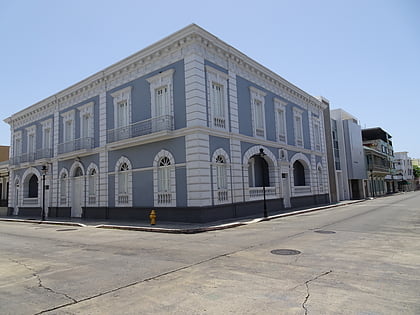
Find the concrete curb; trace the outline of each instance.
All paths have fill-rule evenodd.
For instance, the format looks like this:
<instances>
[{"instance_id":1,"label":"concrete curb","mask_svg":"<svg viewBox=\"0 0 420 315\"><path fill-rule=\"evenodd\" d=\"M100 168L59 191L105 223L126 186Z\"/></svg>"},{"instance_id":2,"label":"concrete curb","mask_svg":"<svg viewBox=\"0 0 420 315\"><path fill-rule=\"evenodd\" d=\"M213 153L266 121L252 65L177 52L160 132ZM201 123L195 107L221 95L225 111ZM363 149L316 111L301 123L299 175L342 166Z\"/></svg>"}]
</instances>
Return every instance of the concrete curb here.
<instances>
[{"instance_id":1,"label":"concrete curb","mask_svg":"<svg viewBox=\"0 0 420 315\"><path fill-rule=\"evenodd\" d=\"M159 228L157 227L139 227L135 226L115 225L102 224L102 225L95 226L96 228L128 230L139 231L154 232L161 233L184 234L193 234L226 229L247 225L264 221L268 221L276 219L295 215L304 214L317 211L324 210L336 207L349 205L362 202L366 200L357 200L355 201L347 202L343 204L335 204L314 208L293 211L291 212L270 216L266 218L259 218L253 219L249 221L243 222L236 222L207 227L198 228L182 229Z\"/></svg>"},{"instance_id":2,"label":"concrete curb","mask_svg":"<svg viewBox=\"0 0 420 315\"><path fill-rule=\"evenodd\" d=\"M95 228L111 229L130 230L136 231L155 232L161 233L182 234L193 234L225 229L232 228L244 225L248 223L234 222L236 223L231 223L215 226L199 228L181 229L169 228L147 227L128 226L122 225L107 225L107 224L95 226Z\"/></svg>"},{"instance_id":3,"label":"concrete curb","mask_svg":"<svg viewBox=\"0 0 420 315\"><path fill-rule=\"evenodd\" d=\"M11 222L27 223L38 224L58 225L63 226L69 226L86 227L87 225L80 223L71 222L53 221L34 220L24 219L14 219L0 218L0 221Z\"/></svg>"},{"instance_id":4,"label":"concrete curb","mask_svg":"<svg viewBox=\"0 0 420 315\"><path fill-rule=\"evenodd\" d=\"M149 227L145 227L125 225L103 224L92 226L94 228L111 229L126 230L139 231L160 233L181 234L194 234L212 231L234 228L255 223L277 219L285 217L303 214L343 206L350 205L366 201L367 200L358 200L328 205L314 208L298 210L280 214L273 215L266 218L260 218L252 219L248 221L227 223L213 226L194 228L171 228ZM74 222L52 221L33 220L25 219L18 219L0 218L0 221L39 224L45 224L65 226L88 227L90 225Z\"/></svg>"}]
</instances>

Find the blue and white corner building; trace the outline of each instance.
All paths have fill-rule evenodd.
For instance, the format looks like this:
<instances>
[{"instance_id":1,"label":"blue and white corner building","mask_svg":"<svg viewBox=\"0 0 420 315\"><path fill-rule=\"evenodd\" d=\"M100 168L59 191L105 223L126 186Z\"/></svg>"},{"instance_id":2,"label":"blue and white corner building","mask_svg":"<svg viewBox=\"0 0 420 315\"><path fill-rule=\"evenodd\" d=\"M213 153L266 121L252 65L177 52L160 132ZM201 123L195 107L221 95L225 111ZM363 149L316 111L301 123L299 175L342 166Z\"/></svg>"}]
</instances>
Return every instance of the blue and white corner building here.
<instances>
[{"instance_id":1,"label":"blue and white corner building","mask_svg":"<svg viewBox=\"0 0 420 315\"><path fill-rule=\"evenodd\" d=\"M160 220L203 222L262 213L263 188L265 187L268 211L330 201L323 111L326 105L203 29L193 24L117 63L52 96L13 115L5 120L10 125L12 137L11 146L9 213L15 215L38 215L44 203L47 217L71 217L125 219L146 219L151 209L155 209Z\"/></svg>"}]
</instances>

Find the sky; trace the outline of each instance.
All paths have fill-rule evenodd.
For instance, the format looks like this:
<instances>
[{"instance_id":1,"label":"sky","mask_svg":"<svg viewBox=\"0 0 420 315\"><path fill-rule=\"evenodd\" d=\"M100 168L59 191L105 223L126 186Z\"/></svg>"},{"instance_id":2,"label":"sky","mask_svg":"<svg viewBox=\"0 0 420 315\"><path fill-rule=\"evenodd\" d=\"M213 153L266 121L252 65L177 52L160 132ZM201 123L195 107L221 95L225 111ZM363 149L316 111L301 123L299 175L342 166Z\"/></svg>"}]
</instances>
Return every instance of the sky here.
<instances>
[{"instance_id":1,"label":"sky","mask_svg":"<svg viewBox=\"0 0 420 315\"><path fill-rule=\"evenodd\" d=\"M15 113L68 87L192 23L197 24L313 96L321 95L329 100L331 108L341 108L358 118L362 128L380 127L392 135L394 151L408 151L410 157L420 159L420 0L323 0L197 1L74 0L70 1L46 0L0 0L0 145L10 145L10 128L3 120Z\"/></svg>"}]
</instances>

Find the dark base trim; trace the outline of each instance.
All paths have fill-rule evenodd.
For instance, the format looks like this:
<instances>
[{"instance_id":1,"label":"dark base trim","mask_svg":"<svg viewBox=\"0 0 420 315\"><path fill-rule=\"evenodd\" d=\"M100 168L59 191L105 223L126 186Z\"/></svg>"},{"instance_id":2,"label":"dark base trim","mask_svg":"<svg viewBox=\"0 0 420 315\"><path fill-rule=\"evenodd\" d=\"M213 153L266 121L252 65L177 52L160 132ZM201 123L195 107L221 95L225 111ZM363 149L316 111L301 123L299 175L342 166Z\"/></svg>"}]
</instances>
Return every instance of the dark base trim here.
<instances>
[{"instance_id":1,"label":"dark base trim","mask_svg":"<svg viewBox=\"0 0 420 315\"><path fill-rule=\"evenodd\" d=\"M54 218L63 217L67 218L71 217L71 207L49 207L48 212L48 217L56 217Z\"/></svg>"},{"instance_id":2,"label":"dark base trim","mask_svg":"<svg viewBox=\"0 0 420 315\"><path fill-rule=\"evenodd\" d=\"M88 219L130 220L137 220L148 221L151 209L156 210L157 220L165 221L203 223L227 219L245 217L263 217L263 200L241 203L229 204L205 207L132 207L127 208L121 207L83 207L83 218ZM329 204L329 194L322 195L299 197L291 198L291 202L292 208L297 208L325 204ZM285 211L281 197L280 199L271 199L266 201L268 215Z\"/></svg>"},{"instance_id":3,"label":"dark base trim","mask_svg":"<svg viewBox=\"0 0 420 315\"><path fill-rule=\"evenodd\" d=\"M149 214L152 209L156 211L157 221L189 222L192 223L204 223L228 219L246 217L263 217L263 200L204 207L123 207L83 207L82 212L82 219L89 219L120 220L134 220L149 221ZM295 208L300 208L329 203L329 194L320 195L297 197L291 198L291 209L284 209L282 198L266 200L267 209L268 215L289 211ZM48 212L48 217L53 218L71 218L71 207L49 207ZM36 207L32 208L28 207L20 207L18 216L41 217L41 207ZM13 208L9 208L9 213L13 214Z\"/></svg>"}]
</instances>

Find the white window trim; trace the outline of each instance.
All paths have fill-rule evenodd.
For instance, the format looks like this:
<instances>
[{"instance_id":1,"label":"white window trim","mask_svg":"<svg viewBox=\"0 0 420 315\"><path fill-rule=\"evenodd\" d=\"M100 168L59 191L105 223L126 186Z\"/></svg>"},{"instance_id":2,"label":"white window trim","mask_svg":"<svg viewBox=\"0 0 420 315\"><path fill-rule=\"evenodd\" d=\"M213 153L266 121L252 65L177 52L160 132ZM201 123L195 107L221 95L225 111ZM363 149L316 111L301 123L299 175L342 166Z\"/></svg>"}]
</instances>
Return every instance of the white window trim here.
<instances>
[{"instance_id":1,"label":"white window trim","mask_svg":"<svg viewBox=\"0 0 420 315\"><path fill-rule=\"evenodd\" d=\"M317 180L318 192L319 194L323 194L325 189L324 190L325 183L323 174L323 168L321 164L322 163L318 163L316 170Z\"/></svg>"},{"instance_id":2,"label":"white window trim","mask_svg":"<svg viewBox=\"0 0 420 315\"><path fill-rule=\"evenodd\" d=\"M229 173L230 173L230 160L228 155L225 150L219 148L213 153L212 160L212 164L213 174L212 173L213 180L213 199L215 204L225 204L231 202L231 185ZM216 163L216 158L221 155L225 161L226 179L225 177L226 183L226 189L218 189L217 184L217 169L218 163Z\"/></svg>"},{"instance_id":3,"label":"white window trim","mask_svg":"<svg viewBox=\"0 0 420 315\"><path fill-rule=\"evenodd\" d=\"M253 133L254 137L265 139L266 135L266 130L265 132L266 127L265 120L265 99L266 93L250 85L249 89L251 98L250 97L251 103L252 119ZM260 130L256 128L256 110L254 104L254 100L257 100L261 102L262 106L263 129Z\"/></svg>"},{"instance_id":4,"label":"white window trim","mask_svg":"<svg viewBox=\"0 0 420 315\"><path fill-rule=\"evenodd\" d=\"M169 104L168 115L173 117L174 115L173 89L173 75L175 71L173 68L168 70L164 71L146 79L150 83L151 106L151 114L152 118L156 118L156 95L155 97L156 90L162 87L167 86L169 93Z\"/></svg>"},{"instance_id":5,"label":"white window trim","mask_svg":"<svg viewBox=\"0 0 420 315\"><path fill-rule=\"evenodd\" d=\"M276 98L274 98L275 113L276 113L275 117L276 127L276 137L277 141L283 143L287 143L287 128L286 109L287 103ZM281 123L279 120L279 112L283 112L283 120ZM281 134L280 129L280 124L283 123L284 129L284 134Z\"/></svg>"},{"instance_id":6,"label":"white window trim","mask_svg":"<svg viewBox=\"0 0 420 315\"><path fill-rule=\"evenodd\" d=\"M110 94L113 98L114 112L114 129L123 128L121 127L126 127L132 123L132 107L131 96L132 86L128 86L124 88L116 91ZM124 101L128 102L127 103L128 118L128 122L127 126L119 126L118 121L118 108L119 104Z\"/></svg>"},{"instance_id":7,"label":"white window trim","mask_svg":"<svg viewBox=\"0 0 420 315\"><path fill-rule=\"evenodd\" d=\"M63 143L70 142L75 140L75 110L71 110L69 111L61 114L61 115L63 123ZM66 124L69 122L71 122L71 133L68 141L66 141L67 136L66 132Z\"/></svg>"},{"instance_id":8,"label":"white window trim","mask_svg":"<svg viewBox=\"0 0 420 315\"><path fill-rule=\"evenodd\" d=\"M311 172L311 164L308 158L302 153L296 153L290 160L290 180L292 191L292 196L307 196L312 195L312 186L313 180ZM294 183L294 175L293 166L296 161L298 161L302 164L305 169L305 186L295 186Z\"/></svg>"},{"instance_id":9,"label":"white window trim","mask_svg":"<svg viewBox=\"0 0 420 315\"><path fill-rule=\"evenodd\" d=\"M69 204L69 174L67 170L68 169L63 168L60 172L59 177L59 195L58 206L63 206L67 207ZM62 198L63 196L62 191L63 183L65 186L65 198L64 203ZM64 180L63 181L62 176L64 175L66 176Z\"/></svg>"},{"instance_id":10,"label":"white window trim","mask_svg":"<svg viewBox=\"0 0 420 315\"><path fill-rule=\"evenodd\" d=\"M99 192L99 170L96 164L92 163L88 166L87 171L87 198L88 200L87 205L90 206L98 206ZM94 181L95 186L94 189L95 193L94 198L95 198L95 202L91 202L92 199L91 199L93 195L90 194L90 187L91 181L93 176L95 177L95 183ZM94 174L92 177L91 172L93 170L97 171L96 172L95 176Z\"/></svg>"},{"instance_id":11,"label":"white window trim","mask_svg":"<svg viewBox=\"0 0 420 315\"><path fill-rule=\"evenodd\" d=\"M16 157L22 155L22 132L21 130L14 133L13 151L13 156ZM18 146L17 147L17 142L19 142Z\"/></svg>"},{"instance_id":12,"label":"white window trim","mask_svg":"<svg viewBox=\"0 0 420 315\"><path fill-rule=\"evenodd\" d=\"M322 152L322 140L321 123L319 119L314 117L312 122L313 134L313 148L311 148L315 151L319 151ZM318 144L317 142L318 140Z\"/></svg>"},{"instance_id":13,"label":"white window trim","mask_svg":"<svg viewBox=\"0 0 420 315\"><path fill-rule=\"evenodd\" d=\"M225 73L206 65L207 87L207 91L208 111L210 126L211 127L224 130L229 130L229 122L228 99L228 75ZM215 109L211 107L213 103L212 94L212 87L213 83L221 86L223 95L223 105L224 117L215 117ZM219 124L215 123L216 119L217 120L223 121L224 127Z\"/></svg>"},{"instance_id":14,"label":"white window trim","mask_svg":"<svg viewBox=\"0 0 420 315\"><path fill-rule=\"evenodd\" d=\"M47 149L51 149L52 147L52 131L53 133L52 124L52 119L49 119L42 122L41 121L42 129L42 148ZM46 130L49 130L49 146L46 146L45 136Z\"/></svg>"},{"instance_id":15,"label":"white window trim","mask_svg":"<svg viewBox=\"0 0 420 315\"><path fill-rule=\"evenodd\" d=\"M115 190L114 194L115 198L115 206L118 207L132 207L133 202L132 197L132 165L129 159L124 156L122 156L117 162L115 168ZM127 172L128 176L128 202L126 203L120 203L119 200L119 176L118 176L120 172L119 170L120 166L124 163L125 163L127 164L129 169Z\"/></svg>"},{"instance_id":16,"label":"white window trim","mask_svg":"<svg viewBox=\"0 0 420 315\"><path fill-rule=\"evenodd\" d=\"M94 102L90 102L88 103L83 105L79 107L78 108L80 120L80 134L82 135L84 134L83 125L83 119L88 116L88 129L86 133L88 138L93 138L94 134L94 128L93 124L94 120Z\"/></svg>"},{"instance_id":17,"label":"white window trim","mask_svg":"<svg viewBox=\"0 0 420 315\"><path fill-rule=\"evenodd\" d=\"M176 183L175 160L173 156L169 151L165 150L161 150L155 157L153 163L153 177L154 199L154 207L172 207L176 206ZM170 194L170 203L162 203L158 201L160 201L159 194L158 172L160 159L164 157L168 157L170 161L170 190L167 194Z\"/></svg>"},{"instance_id":18,"label":"white window trim","mask_svg":"<svg viewBox=\"0 0 420 315\"><path fill-rule=\"evenodd\" d=\"M27 136L27 154L34 153L36 152L36 126L34 125L27 128L25 128ZM32 148L30 148L30 144L29 139L30 136L33 136L33 141Z\"/></svg>"},{"instance_id":19,"label":"white window trim","mask_svg":"<svg viewBox=\"0 0 420 315\"><path fill-rule=\"evenodd\" d=\"M293 118L294 130L295 146L300 147L304 147L304 143L303 124L303 110L301 110L297 108L293 108ZM300 118L300 122L299 126L296 125L296 118ZM298 139L298 131L300 131L301 137L302 135L301 139Z\"/></svg>"}]
</instances>

